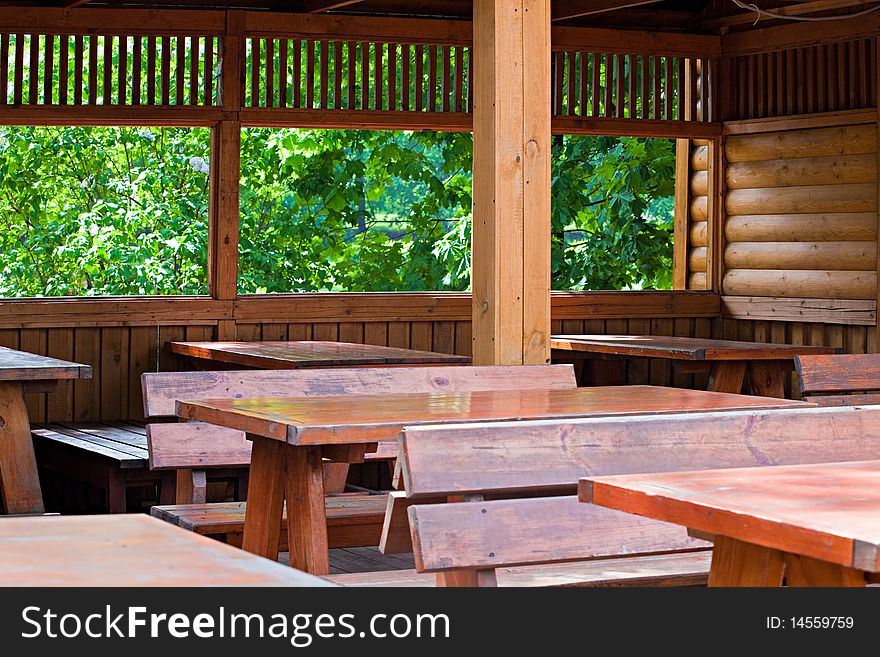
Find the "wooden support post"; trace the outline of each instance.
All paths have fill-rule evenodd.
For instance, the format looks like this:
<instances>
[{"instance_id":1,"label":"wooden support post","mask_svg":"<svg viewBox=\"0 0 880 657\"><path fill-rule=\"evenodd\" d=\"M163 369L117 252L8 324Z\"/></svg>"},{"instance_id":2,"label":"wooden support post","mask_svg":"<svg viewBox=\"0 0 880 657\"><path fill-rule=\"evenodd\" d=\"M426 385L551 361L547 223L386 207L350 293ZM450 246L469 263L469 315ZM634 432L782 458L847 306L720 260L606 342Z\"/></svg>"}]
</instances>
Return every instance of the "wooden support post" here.
<instances>
[{"instance_id":1,"label":"wooden support post","mask_svg":"<svg viewBox=\"0 0 880 657\"><path fill-rule=\"evenodd\" d=\"M221 121L211 132L209 218L209 284L212 297L216 299L234 299L237 292L238 262L240 152L240 123L236 121Z\"/></svg>"},{"instance_id":2,"label":"wooden support post","mask_svg":"<svg viewBox=\"0 0 880 657\"><path fill-rule=\"evenodd\" d=\"M724 250L724 229L725 213L724 209L725 161L723 150L723 138L719 136L709 141L708 166L708 197L707 238L708 242L706 275L707 279L706 288L718 293L722 292L722 281L724 270L723 256Z\"/></svg>"},{"instance_id":3,"label":"wooden support post","mask_svg":"<svg viewBox=\"0 0 880 657\"><path fill-rule=\"evenodd\" d=\"M688 273L688 249L690 222L689 218L691 171L690 161L691 155L691 142L687 139L677 139L676 145L675 191L674 202L673 270L673 289L680 290L687 289Z\"/></svg>"},{"instance_id":4,"label":"wooden support post","mask_svg":"<svg viewBox=\"0 0 880 657\"><path fill-rule=\"evenodd\" d=\"M880 39L875 43L875 56L877 60L875 67L876 72L875 89L878 89L877 96L878 109L877 132L880 136L880 87L876 87L880 82ZM878 303L878 308L880 308L880 239L877 240L878 248L878 273L875 294L875 298ZM869 353L873 347L876 351L880 352L880 330L874 330L876 344L867 346ZM880 208L880 177L877 184L878 208ZM878 171L880 171L880 149L878 149ZM875 319L875 325L880 329L880 323Z\"/></svg>"},{"instance_id":5,"label":"wooden support post","mask_svg":"<svg viewBox=\"0 0 880 657\"><path fill-rule=\"evenodd\" d=\"M240 122L233 120L224 120L212 127L210 149L209 246L209 286L211 296L216 299L234 299L237 293L238 260L240 160ZM244 45L243 32L244 13L240 11L228 11L226 33L222 41L222 71L218 92L224 110L237 115L241 108L244 71L242 54ZM230 327L220 325L216 339L232 339Z\"/></svg>"},{"instance_id":6,"label":"wooden support post","mask_svg":"<svg viewBox=\"0 0 880 657\"><path fill-rule=\"evenodd\" d=\"M550 195L551 99L550 0L483 0L474 3L474 132L473 321L474 365L546 363L549 358L550 308Z\"/></svg>"}]
</instances>

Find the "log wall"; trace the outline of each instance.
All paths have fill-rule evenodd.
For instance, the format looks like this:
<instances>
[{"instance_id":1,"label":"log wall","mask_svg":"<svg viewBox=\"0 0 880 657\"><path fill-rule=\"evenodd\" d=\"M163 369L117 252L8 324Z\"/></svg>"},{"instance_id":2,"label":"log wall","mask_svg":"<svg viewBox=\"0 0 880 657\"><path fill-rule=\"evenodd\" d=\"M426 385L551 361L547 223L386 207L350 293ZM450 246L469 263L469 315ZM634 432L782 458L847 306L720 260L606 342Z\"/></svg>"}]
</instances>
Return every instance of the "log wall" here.
<instances>
[{"instance_id":1,"label":"log wall","mask_svg":"<svg viewBox=\"0 0 880 657\"><path fill-rule=\"evenodd\" d=\"M871 122L832 127L781 130L728 136L725 141L725 167L724 268L722 290L725 295L740 296L859 300L877 299L877 129L876 118Z\"/></svg>"}]
</instances>

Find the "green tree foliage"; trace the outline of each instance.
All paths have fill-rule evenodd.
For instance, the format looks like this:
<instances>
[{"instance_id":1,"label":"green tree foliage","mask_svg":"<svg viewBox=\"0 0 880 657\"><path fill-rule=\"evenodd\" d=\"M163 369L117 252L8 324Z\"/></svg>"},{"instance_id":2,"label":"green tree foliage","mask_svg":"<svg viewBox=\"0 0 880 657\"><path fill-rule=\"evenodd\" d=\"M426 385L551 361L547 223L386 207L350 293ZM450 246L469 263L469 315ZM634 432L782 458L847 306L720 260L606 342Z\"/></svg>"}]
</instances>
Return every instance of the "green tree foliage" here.
<instances>
[{"instance_id":1,"label":"green tree foliage","mask_svg":"<svg viewBox=\"0 0 880 657\"><path fill-rule=\"evenodd\" d=\"M177 294L206 294L207 193L208 130L112 128L48 128L20 127L5 129L0 136L0 297Z\"/></svg>"},{"instance_id":2,"label":"green tree foliage","mask_svg":"<svg viewBox=\"0 0 880 657\"><path fill-rule=\"evenodd\" d=\"M464 290L470 285L471 141L470 134L248 129L242 133L241 259L239 288L243 292L414 290ZM131 294L200 294L206 292L208 134L206 130L125 128L21 128L5 128L0 138L0 296L126 295ZM671 200L675 159L670 141L566 136L555 141L553 152L553 280L555 289L669 288L671 269Z\"/></svg>"}]
</instances>

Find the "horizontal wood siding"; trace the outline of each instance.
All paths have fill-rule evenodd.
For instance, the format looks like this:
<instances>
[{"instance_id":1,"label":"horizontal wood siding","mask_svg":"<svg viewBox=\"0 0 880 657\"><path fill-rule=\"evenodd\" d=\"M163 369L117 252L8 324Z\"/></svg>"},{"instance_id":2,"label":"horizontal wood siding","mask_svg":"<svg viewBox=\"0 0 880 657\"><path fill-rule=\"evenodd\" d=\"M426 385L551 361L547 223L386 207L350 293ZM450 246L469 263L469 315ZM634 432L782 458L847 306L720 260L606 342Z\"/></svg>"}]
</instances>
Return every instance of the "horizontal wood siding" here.
<instances>
[{"instance_id":1,"label":"horizontal wood siding","mask_svg":"<svg viewBox=\"0 0 880 657\"><path fill-rule=\"evenodd\" d=\"M790 129L780 120L780 130L747 134L734 134L726 137L724 252L723 294L731 296L805 298L845 300L877 300L877 130L876 117L871 123L811 128ZM699 224L694 223L692 233L699 235Z\"/></svg>"}]
</instances>

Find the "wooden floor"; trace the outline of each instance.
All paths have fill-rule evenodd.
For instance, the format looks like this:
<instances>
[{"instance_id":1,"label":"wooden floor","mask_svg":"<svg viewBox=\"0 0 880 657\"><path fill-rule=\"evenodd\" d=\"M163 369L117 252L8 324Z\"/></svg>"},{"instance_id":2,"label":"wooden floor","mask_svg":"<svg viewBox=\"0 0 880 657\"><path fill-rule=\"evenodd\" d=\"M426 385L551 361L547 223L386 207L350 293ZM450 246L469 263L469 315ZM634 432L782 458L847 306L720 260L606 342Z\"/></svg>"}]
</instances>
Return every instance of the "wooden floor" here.
<instances>
[{"instance_id":1,"label":"wooden floor","mask_svg":"<svg viewBox=\"0 0 880 657\"><path fill-rule=\"evenodd\" d=\"M383 555L377 547L351 547L353 548L335 549L330 549L330 574L357 573L396 570L415 569L413 554ZM288 552L282 552L279 556L279 562L288 564Z\"/></svg>"}]
</instances>

